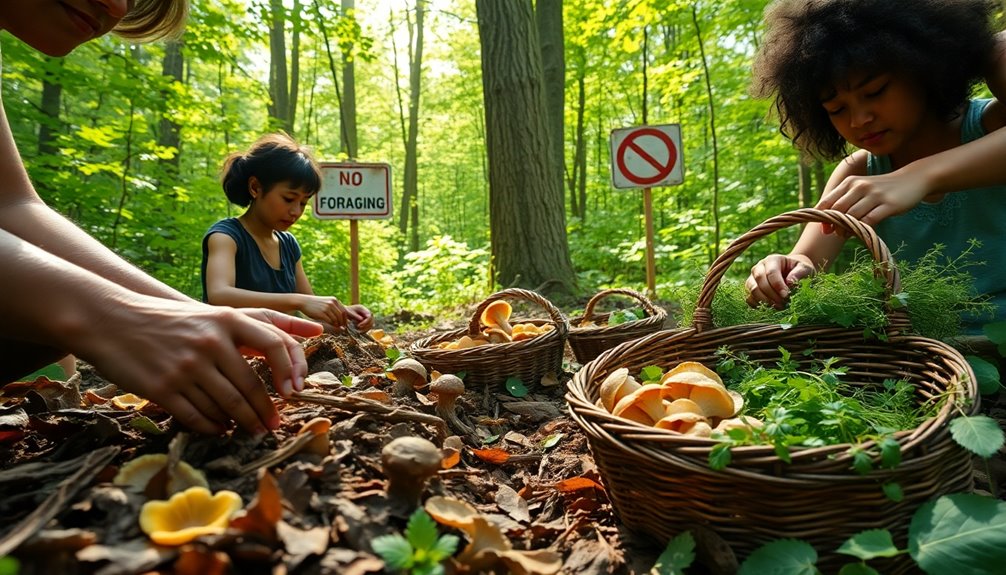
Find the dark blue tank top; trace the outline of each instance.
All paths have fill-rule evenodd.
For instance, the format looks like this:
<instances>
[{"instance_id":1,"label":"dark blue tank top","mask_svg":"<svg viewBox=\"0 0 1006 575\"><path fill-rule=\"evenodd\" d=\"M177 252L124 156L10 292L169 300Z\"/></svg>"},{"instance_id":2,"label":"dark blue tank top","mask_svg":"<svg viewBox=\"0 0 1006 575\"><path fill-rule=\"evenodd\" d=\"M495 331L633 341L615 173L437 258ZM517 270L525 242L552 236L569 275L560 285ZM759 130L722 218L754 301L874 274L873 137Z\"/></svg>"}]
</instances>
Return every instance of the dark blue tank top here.
<instances>
[{"instance_id":1,"label":"dark blue tank top","mask_svg":"<svg viewBox=\"0 0 1006 575\"><path fill-rule=\"evenodd\" d=\"M296 265L301 257L301 249L295 237L288 232L275 231L280 243L280 269L274 269L264 258L254 239L236 218L227 218L217 222L210 227L202 240L202 251L203 255L201 271L203 294L203 302L207 301L206 274L208 255L208 238L215 233L223 233L234 240L237 245L235 257L235 287L246 290L271 293L296 293Z\"/></svg>"}]
</instances>

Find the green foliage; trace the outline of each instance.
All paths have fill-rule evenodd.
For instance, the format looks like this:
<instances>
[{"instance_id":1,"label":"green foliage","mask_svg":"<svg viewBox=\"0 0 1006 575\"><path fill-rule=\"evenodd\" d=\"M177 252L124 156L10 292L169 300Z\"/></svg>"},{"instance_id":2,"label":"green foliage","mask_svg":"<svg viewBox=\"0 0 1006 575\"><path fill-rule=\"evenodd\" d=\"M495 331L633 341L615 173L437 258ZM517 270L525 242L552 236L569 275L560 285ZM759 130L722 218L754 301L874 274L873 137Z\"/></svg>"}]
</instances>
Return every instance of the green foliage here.
<instances>
[{"instance_id":1,"label":"green foliage","mask_svg":"<svg viewBox=\"0 0 1006 575\"><path fill-rule=\"evenodd\" d=\"M684 575L685 569L691 565L695 558L695 541L690 531L684 531L675 537L669 542L651 570L649 575Z\"/></svg>"},{"instance_id":2,"label":"green foliage","mask_svg":"<svg viewBox=\"0 0 1006 575\"><path fill-rule=\"evenodd\" d=\"M789 450L794 447L809 447L846 443L853 444L852 452L855 471L866 473L873 469L872 456L878 456L882 467L895 468L901 461L900 444L890 436L898 430L912 429L933 413L934 405L921 409L915 405L914 387L906 381L887 381L873 388L845 381L847 368L837 366L835 357L814 362L812 371L803 369L785 348L780 348L780 358L773 367L751 361L743 354L733 354L725 347L718 350L721 359L717 367L729 387L738 391L745 399L744 414L760 419L765 424L759 428L741 428L721 436L722 445L768 444L774 446L777 455L785 461L789 460ZM709 463L714 469L730 463L724 447L710 451ZM870 441L876 442L869 453L860 445Z\"/></svg>"},{"instance_id":3,"label":"green foliage","mask_svg":"<svg viewBox=\"0 0 1006 575\"><path fill-rule=\"evenodd\" d=\"M651 365L643 367L639 373L640 381L645 384L650 383L658 383L662 378L664 374L664 370L658 366Z\"/></svg>"},{"instance_id":4,"label":"green foliage","mask_svg":"<svg viewBox=\"0 0 1006 575\"><path fill-rule=\"evenodd\" d=\"M518 398L525 397L529 392L529 391L521 379L513 376L506 379L505 383L505 387L511 395Z\"/></svg>"},{"instance_id":5,"label":"green foliage","mask_svg":"<svg viewBox=\"0 0 1006 575\"><path fill-rule=\"evenodd\" d=\"M450 534L439 536L436 523L423 508L419 508L409 518L404 537L398 534L375 537L371 544L375 552L382 557L390 571L405 571L413 575L441 575L445 572L441 563L455 552L459 543L458 537Z\"/></svg>"},{"instance_id":6,"label":"green foliage","mask_svg":"<svg viewBox=\"0 0 1006 575\"><path fill-rule=\"evenodd\" d=\"M21 381L32 381L40 376L44 376L55 381L64 381L67 379L66 374L62 367L58 364L51 364L18 379Z\"/></svg>"},{"instance_id":7,"label":"green foliage","mask_svg":"<svg viewBox=\"0 0 1006 575\"><path fill-rule=\"evenodd\" d=\"M997 420L984 415L962 416L953 419L950 424L951 435L957 443L980 457L989 458L1002 448L1006 439L1004 433Z\"/></svg>"},{"instance_id":8,"label":"green foliage","mask_svg":"<svg viewBox=\"0 0 1006 575\"><path fill-rule=\"evenodd\" d=\"M1001 573L1006 552L1006 503L993 498L969 494L950 494L921 505L913 515L909 529L908 550L898 549L888 530L874 529L861 532L848 539L836 551L857 558L861 562L845 564L838 575L877 575L877 571L865 563L876 558L888 558L909 553L921 569L928 574L966 573L970 575L991 575ZM741 565L738 575L808 575L821 573L816 569L817 551L805 542L797 540L777 540L759 547Z\"/></svg>"},{"instance_id":9,"label":"green foliage","mask_svg":"<svg viewBox=\"0 0 1006 575\"><path fill-rule=\"evenodd\" d=\"M792 293L788 307L781 311L763 305L753 309L746 304L746 291L741 280L724 279L715 294L712 308L714 323L720 327L753 323L792 325L830 324L863 329L865 337L882 337L888 322L886 308L907 305L913 332L926 337L942 340L961 334L961 316L986 316L992 308L985 298L973 294L972 279L968 269L976 264L970 261L970 250L950 261L942 256L942 246L935 246L916 264L898 263L902 281L902 291L890 300L885 299L883 281L876 275L876 266L864 251L859 251L847 271L838 274L822 273L801 280ZM691 323L697 300L698 286L677 289L675 297L682 305L682 324Z\"/></svg>"},{"instance_id":10,"label":"green foliage","mask_svg":"<svg viewBox=\"0 0 1006 575\"><path fill-rule=\"evenodd\" d=\"M995 393L1001 388L1000 374L997 366L977 356L972 355L968 355L964 357L969 363L975 373L980 394L986 395Z\"/></svg>"},{"instance_id":11,"label":"green foliage","mask_svg":"<svg viewBox=\"0 0 1006 575\"><path fill-rule=\"evenodd\" d=\"M392 274L392 280L399 288L399 301L405 308L425 312L435 312L461 302L474 301L483 297L489 286L488 273L489 252L483 248L472 249L464 243L455 241L449 236L441 236L430 239L425 250L406 254L404 268Z\"/></svg>"},{"instance_id":12,"label":"green foliage","mask_svg":"<svg viewBox=\"0 0 1006 575\"><path fill-rule=\"evenodd\" d=\"M766 544L753 551L740 567L737 575L819 575L820 571L815 567L818 557L817 553L812 546L805 542L797 540L778 540Z\"/></svg>"},{"instance_id":13,"label":"green foliage","mask_svg":"<svg viewBox=\"0 0 1006 575\"><path fill-rule=\"evenodd\" d=\"M617 325L633 321L637 321L646 317L645 313L642 309L634 308L628 308L614 311L609 314L608 323L609 326Z\"/></svg>"},{"instance_id":14,"label":"green foliage","mask_svg":"<svg viewBox=\"0 0 1006 575\"><path fill-rule=\"evenodd\" d=\"M20 568L20 563L16 558L9 556L0 557L0 575L18 575Z\"/></svg>"}]
</instances>

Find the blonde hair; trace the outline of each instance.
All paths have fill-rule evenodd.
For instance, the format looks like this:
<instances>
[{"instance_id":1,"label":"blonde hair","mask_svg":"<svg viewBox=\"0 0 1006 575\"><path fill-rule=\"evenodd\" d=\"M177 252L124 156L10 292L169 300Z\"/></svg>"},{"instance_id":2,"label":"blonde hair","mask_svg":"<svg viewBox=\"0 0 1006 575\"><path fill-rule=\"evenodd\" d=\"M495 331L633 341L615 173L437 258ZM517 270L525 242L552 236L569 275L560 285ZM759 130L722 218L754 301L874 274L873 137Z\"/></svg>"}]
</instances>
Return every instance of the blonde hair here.
<instances>
[{"instance_id":1,"label":"blonde hair","mask_svg":"<svg viewBox=\"0 0 1006 575\"><path fill-rule=\"evenodd\" d=\"M116 34L127 39L139 41L150 41L167 38L174 38L180 35L184 27L188 12L189 5L188 0L136 0L134 6L112 31Z\"/></svg>"}]
</instances>

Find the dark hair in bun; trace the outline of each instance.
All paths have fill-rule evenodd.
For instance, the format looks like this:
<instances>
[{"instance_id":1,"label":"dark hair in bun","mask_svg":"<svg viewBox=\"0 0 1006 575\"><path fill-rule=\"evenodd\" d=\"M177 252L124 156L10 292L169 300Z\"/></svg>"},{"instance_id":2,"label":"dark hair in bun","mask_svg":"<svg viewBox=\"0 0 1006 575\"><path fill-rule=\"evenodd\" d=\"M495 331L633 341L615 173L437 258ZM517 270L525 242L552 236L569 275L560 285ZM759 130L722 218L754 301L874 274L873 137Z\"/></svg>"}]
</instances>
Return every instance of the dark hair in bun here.
<instances>
[{"instance_id":1,"label":"dark hair in bun","mask_svg":"<svg viewBox=\"0 0 1006 575\"><path fill-rule=\"evenodd\" d=\"M294 188L304 187L311 196L321 188L321 170L309 149L299 144L291 137L284 133L267 134L260 138L244 153L233 153L226 158L222 170L222 186L229 201L241 207L249 206L252 199L247 182L253 175L262 185L263 193L267 193L276 183L287 182Z\"/></svg>"}]
</instances>

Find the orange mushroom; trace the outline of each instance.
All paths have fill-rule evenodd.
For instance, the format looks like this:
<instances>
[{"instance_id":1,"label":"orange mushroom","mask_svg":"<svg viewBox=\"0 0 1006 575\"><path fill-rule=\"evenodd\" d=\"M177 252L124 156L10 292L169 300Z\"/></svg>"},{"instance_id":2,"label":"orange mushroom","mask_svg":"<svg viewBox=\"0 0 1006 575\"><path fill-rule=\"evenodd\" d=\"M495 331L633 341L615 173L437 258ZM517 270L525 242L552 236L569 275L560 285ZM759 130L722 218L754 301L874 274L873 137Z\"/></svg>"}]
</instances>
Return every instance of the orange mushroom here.
<instances>
[{"instance_id":1,"label":"orange mushroom","mask_svg":"<svg viewBox=\"0 0 1006 575\"><path fill-rule=\"evenodd\" d=\"M329 418L321 417L317 417L304 424L298 432L297 436L310 434L314 437L307 442L300 451L325 456L330 455L330 445L328 433L331 427L332 423Z\"/></svg>"},{"instance_id":2,"label":"orange mushroom","mask_svg":"<svg viewBox=\"0 0 1006 575\"><path fill-rule=\"evenodd\" d=\"M739 401L727 391L718 375L701 364L696 362L682 362L663 376L660 384L666 391L667 396L671 399L689 399L699 406L701 414L707 417L729 417L737 413L743 402Z\"/></svg>"},{"instance_id":3,"label":"orange mushroom","mask_svg":"<svg viewBox=\"0 0 1006 575\"><path fill-rule=\"evenodd\" d=\"M119 395L111 398L111 402L117 409L126 410L138 410L147 405L149 401L134 394L130 393Z\"/></svg>"},{"instance_id":4,"label":"orange mushroom","mask_svg":"<svg viewBox=\"0 0 1006 575\"><path fill-rule=\"evenodd\" d=\"M707 419L698 413L690 412L680 412L665 416L655 423L656 428L669 430L688 435L692 435L704 437L708 437L712 431Z\"/></svg>"},{"instance_id":5,"label":"orange mushroom","mask_svg":"<svg viewBox=\"0 0 1006 575\"><path fill-rule=\"evenodd\" d=\"M600 397L603 407L611 412L618 401L627 395L640 388L641 386L629 373L628 368L619 368L614 371L605 378L600 387Z\"/></svg>"},{"instance_id":6,"label":"orange mushroom","mask_svg":"<svg viewBox=\"0 0 1006 575\"><path fill-rule=\"evenodd\" d=\"M612 414L646 425L650 426L665 416L665 407L663 399L666 391L658 385L646 385L639 388L621 399L612 410Z\"/></svg>"},{"instance_id":7,"label":"orange mushroom","mask_svg":"<svg viewBox=\"0 0 1006 575\"><path fill-rule=\"evenodd\" d=\"M512 312L512 308L510 304L504 301L497 300L489 304L483 311L480 317L482 324L490 328L494 327L499 328L508 334L512 334L512 328L509 319Z\"/></svg>"},{"instance_id":8,"label":"orange mushroom","mask_svg":"<svg viewBox=\"0 0 1006 575\"><path fill-rule=\"evenodd\" d=\"M145 503L141 509L139 520L141 529L157 544L168 546L178 546L204 535L219 534L224 532L231 518L242 506L241 497L236 493L224 490L212 495L208 489L203 487L193 487L176 494L166 501L155 500Z\"/></svg>"}]
</instances>

